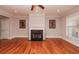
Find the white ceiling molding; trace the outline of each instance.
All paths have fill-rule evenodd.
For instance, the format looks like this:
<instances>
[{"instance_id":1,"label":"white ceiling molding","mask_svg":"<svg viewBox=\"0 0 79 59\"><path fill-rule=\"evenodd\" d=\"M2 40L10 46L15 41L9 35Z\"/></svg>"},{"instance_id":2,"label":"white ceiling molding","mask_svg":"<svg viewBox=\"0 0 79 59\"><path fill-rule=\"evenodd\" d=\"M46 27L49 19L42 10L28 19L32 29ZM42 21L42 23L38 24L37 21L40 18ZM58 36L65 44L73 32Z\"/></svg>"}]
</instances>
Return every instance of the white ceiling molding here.
<instances>
[{"instance_id":1,"label":"white ceiling molding","mask_svg":"<svg viewBox=\"0 0 79 59\"><path fill-rule=\"evenodd\" d=\"M47 16L51 15L52 16L61 16L59 17L64 16L68 14L70 14L68 13L72 11L70 10L73 10L77 8L79 8L79 6L77 5L43 5L45 8L44 12L46 15ZM1 9L13 15L14 16L27 16L27 13L28 15L31 11L31 6L33 5L0 5L0 9ZM60 13L57 12L57 9L61 10L60 11Z\"/></svg>"}]
</instances>

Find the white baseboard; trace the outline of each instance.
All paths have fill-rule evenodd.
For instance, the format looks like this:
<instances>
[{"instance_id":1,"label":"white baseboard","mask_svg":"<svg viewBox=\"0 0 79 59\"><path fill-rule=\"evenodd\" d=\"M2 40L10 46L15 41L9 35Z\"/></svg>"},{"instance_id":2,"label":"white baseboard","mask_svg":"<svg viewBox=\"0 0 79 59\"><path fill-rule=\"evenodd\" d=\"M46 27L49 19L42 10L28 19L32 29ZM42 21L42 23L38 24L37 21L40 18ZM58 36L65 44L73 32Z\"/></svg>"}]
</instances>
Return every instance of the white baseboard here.
<instances>
[{"instance_id":1,"label":"white baseboard","mask_svg":"<svg viewBox=\"0 0 79 59\"><path fill-rule=\"evenodd\" d=\"M46 38L63 38L60 36L46 36Z\"/></svg>"},{"instance_id":2,"label":"white baseboard","mask_svg":"<svg viewBox=\"0 0 79 59\"><path fill-rule=\"evenodd\" d=\"M8 37L5 39L10 39L19 37L20 39L20 37L29 38L28 36L11 36L13 37ZM46 38L63 38L60 36L46 36ZM3 37L2 39L4 39Z\"/></svg>"},{"instance_id":3,"label":"white baseboard","mask_svg":"<svg viewBox=\"0 0 79 59\"><path fill-rule=\"evenodd\" d=\"M65 37L63 37L61 38L67 41L76 46L79 47L79 40L77 41L71 38Z\"/></svg>"},{"instance_id":4,"label":"white baseboard","mask_svg":"<svg viewBox=\"0 0 79 59\"><path fill-rule=\"evenodd\" d=\"M75 40L71 38L59 36L46 36L46 38L60 38L65 40L69 42L74 45L75 45L79 47L79 40ZM1 38L0 39L11 39L15 38L20 37L28 38L28 36L15 36L13 37Z\"/></svg>"},{"instance_id":5,"label":"white baseboard","mask_svg":"<svg viewBox=\"0 0 79 59\"><path fill-rule=\"evenodd\" d=\"M24 38L28 38L28 36L15 36L11 37L1 38L2 39L10 39L8 40L15 38L19 38L23 37Z\"/></svg>"},{"instance_id":6,"label":"white baseboard","mask_svg":"<svg viewBox=\"0 0 79 59\"><path fill-rule=\"evenodd\" d=\"M0 39L11 39L9 37L5 38L3 38L1 37Z\"/></svg>"},{"instance_id":7,"label":"white baseboard","mask_svg":"<svg viewBox=\"0 0 79 59\"><path fill-rule=\"evenodd\" d=\"M28 36L13 36L15 37L10 37L10 39L15 38L28 38Z\"/></svg>"}]
</instances>

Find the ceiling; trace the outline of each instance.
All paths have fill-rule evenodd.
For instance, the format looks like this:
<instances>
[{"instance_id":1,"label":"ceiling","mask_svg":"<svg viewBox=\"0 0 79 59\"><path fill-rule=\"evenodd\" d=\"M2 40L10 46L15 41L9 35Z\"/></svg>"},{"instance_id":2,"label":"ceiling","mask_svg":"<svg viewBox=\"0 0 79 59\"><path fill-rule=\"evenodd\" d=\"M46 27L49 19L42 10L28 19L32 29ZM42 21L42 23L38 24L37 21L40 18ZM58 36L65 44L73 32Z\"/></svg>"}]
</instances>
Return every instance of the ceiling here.
<instances>
[{"instance_id":1,"label":"ceiling","mask_svg":"<svg viewBox=\"0 0 79 59\"><path fill-rule=\"evenodd\" d=\"M79 6L77 5L44 5L45 8L44 11L46 15L60 16L64 15L68 13L72 10L76 8L79 8ZM28 15L31 10L31 6L33 5L0 5L0 9L1 9L9 13L10 13L15 16L24 16Z\"/></svg>"},{"instance_id":2,"label":"ceiling","mask_svg":"<svg viewBox=\"0 0 79 59\"><path fill-rule=\"evenodd\" d=\"M0 19L8 19L8 17L1 15L0 14Z\"/></svg>"}]
</instances>

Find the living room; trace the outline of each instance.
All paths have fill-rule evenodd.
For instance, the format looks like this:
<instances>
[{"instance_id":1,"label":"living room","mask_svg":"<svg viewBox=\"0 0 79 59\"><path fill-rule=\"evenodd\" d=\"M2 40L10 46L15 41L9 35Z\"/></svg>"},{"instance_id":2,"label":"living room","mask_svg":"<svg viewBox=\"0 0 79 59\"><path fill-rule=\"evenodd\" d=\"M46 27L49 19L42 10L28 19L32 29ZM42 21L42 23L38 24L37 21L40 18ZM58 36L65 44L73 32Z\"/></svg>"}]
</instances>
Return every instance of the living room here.
<instances>
[{"instance_id":1,"label":"living room","mask_svg":"<svg viewBox=\"0 0 79 59\"><path fill-rule=\"evenodd\" d=\"M1 23L0 28L0 39L1 45L0 54L21 54L19 53L24 54L78 54L79 52L79 6L77 5L0 5L0 25ZM63 45L60 45L61 44Z\"/></svg>"}]
</instances>

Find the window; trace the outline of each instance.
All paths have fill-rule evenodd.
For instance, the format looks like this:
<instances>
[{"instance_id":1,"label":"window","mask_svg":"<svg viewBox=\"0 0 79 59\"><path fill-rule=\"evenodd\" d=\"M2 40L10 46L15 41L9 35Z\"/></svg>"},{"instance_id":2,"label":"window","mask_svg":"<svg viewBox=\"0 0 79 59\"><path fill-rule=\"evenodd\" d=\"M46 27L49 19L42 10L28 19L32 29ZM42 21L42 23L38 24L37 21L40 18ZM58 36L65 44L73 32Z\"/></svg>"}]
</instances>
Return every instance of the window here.
<instances>
[{"instance_id":1,"label":"window","mask_svg":"<svg viewBox=\"0 0 79 59\"><path fill-rule=\"evenodd\" d=\"M67 34L66 35L70 37L73 37L78 39L79 37L79 16L71 16L73 17L68 17L66 23L66 32Z\"/></svg>"}]
</instances>

